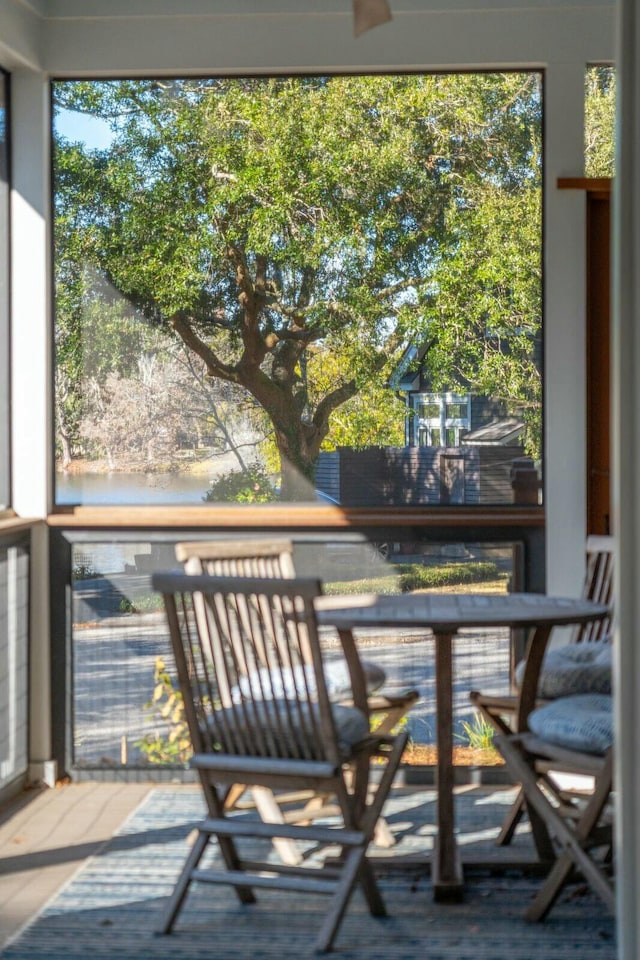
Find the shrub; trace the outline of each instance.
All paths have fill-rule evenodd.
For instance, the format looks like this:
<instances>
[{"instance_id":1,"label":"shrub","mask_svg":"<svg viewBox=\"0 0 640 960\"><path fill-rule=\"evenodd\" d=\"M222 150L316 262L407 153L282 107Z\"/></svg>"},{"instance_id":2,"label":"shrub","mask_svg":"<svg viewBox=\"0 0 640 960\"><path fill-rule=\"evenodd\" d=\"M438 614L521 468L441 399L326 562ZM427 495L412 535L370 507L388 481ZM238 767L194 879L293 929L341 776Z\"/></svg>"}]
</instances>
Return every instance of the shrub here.
<instances>
[{"instance_id":1,"label":"shrub","mask_svg":"<svg viewBox=\"0 0 640 960\"><path fill-rule=\"evenodd\" d=\"M365 578L356 580L335 582L324 585L325 592L331 594L355 594L363 592L370 592L390 594L428 588L434 589L461 584L496 580L505 577L493 562L479 562L453 563L429 566L418 564L393 564L388 567L389 576Z\"/></svg>"},{"instance_id":2,"label":"shrub","mask_svg":"<svg viewBox=\"0 0 640 960\"><path fill-rule=\"evenodd\" d=\"M133 600L124 596L119 605L119 612L129 614L154 613L164 609L164 604L163 597L158 594L149 594L151 595L139 597Z\"/></svg>"},{"instance_id":3,"label":"shrub","mask_svg":"<svg viewBox=\"0 0 640 960\"><path fill-rule=\"evenodd\" d=\"M474 562L455 563L429 566L417 564L398 565L400 591L405 592L423 588L432 588L498 579L500 575L499 569L495 563L478 561Z\"/></svg>"},{"instance_id":4,"label":"shrub","mask_svg":"<svg viewBox=\"0 0 640 960\"><path fill-rule=\"evenodd\" d=\"M83 556L81 556L79 560L73 565L72 578L75 581L90 579L94 579L100 576L94 568L90 559Z\"/></svg>"},{"instance_id":5,"label":"shrub","mask_svg":"<svg viewBox=\"0 0 640 960\"><path fill-rule=\"evenodd\" d=\"M472 722L464 721L461 724L463 730L463 734L455 734L456 738L465 742L473 749L479 749L483 750L494 749L493 741L495 733L495 727L479 713L477 711Z\"/></svg>"},{"instance_id":6,"label":"shrub","mask_svg":"<svg viewBox=\"0 0 640 960\"><path fill-rule=\"evenodd\" d=\"M158 724L158 729L146 735L135 744L152 764L185 765L192 755L192 747L184 712L182 693L174 688L173 681L166 668L163 658L159 657L155 661L154 680L154 689L151 700L142 707Z\"/></svg>"},{"instance_id":7,"label":"shrub","mask_svg":"<svg viewBox=\"0 0 640 960\"><path fill-rule=\"evenodd\" d=\"M211 483L210 487L203 499L206 502L232 502L253 503L270 502L277 498L276 492L267 474L261 467L251 466L245 471L230 471L221 475Z\"/></svg>"}]
</instances>

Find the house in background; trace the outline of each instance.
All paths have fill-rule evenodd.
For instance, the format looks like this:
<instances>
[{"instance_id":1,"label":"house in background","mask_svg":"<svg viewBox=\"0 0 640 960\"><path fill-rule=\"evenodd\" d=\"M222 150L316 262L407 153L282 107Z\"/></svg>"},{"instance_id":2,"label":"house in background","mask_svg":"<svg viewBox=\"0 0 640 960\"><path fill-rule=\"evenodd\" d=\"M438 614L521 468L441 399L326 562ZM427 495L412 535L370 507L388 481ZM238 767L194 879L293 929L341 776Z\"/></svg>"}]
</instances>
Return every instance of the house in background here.
<instances>
[{"instance_id":1,"label":"house in background","mask_svg":"<svg viewBox=\"0 0 640 960\"><path fill-rule=\"evenodd\" d=\"M433 391L424 360L428 348L426 344L419 348L413 345L408 348L389 380L389 387L404 399L406 407L405 424L405 444L409 447L455 447L478 444L519 446L519 440L524 431L524 422L508 410L504 402L474 392L459 385L453 391Z\"/></svg>"}]
</instances>

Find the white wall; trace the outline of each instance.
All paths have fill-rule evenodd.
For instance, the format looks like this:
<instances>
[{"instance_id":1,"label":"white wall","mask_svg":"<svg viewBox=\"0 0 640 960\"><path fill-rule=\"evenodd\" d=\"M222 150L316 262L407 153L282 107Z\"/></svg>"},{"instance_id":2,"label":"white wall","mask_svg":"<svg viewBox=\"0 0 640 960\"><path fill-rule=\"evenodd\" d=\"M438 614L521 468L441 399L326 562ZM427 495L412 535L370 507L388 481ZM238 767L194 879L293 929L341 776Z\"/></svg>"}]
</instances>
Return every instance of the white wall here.
<instances>
[{"instance_id":1,"label":"white wall","mask_svg":"<svg viewBox=\"0 0 640 960\"><path fill-rule=\"evenodd\" d=\"M41 17L44 10L43 0L0 0L0 64L6 69L27 66L37 68L42 59L40 46L42 22Z\"/></svg>"},{"instance_id":2,"label":"white wall","mask_svg":"<svg viewBox=\"0 0 640 960\"><path fill-rule=\"evenodd\" d=\"M50 504L50 477L52 456L51 401L52 336L50 319L49 180L49 86L45 76L34 71L22 69L13 71L11 81L12 121L11 268L12 350L11 359L12 383L12 506L22 516L45 517Z\"/></svg>"},{"instance_id":3,"label":"white wall","mask_svg":"<svg viewBox=\"0 0 640 960\"><path fill-rule=\"evenodd\" d=\"M51 361L52 343L50 316L49 222L49 88L43 74L20 68L12 73L12 146L13 183L11 209L12 269L11 273L12 317L11 363L12 505L18 514L28 517L45 517L49 507L52 476ZM29 750L31 775L35 779L51 778L48 763L51 755L50 702L50 643L48 537L44 524L33 530L31 546L30 663L30 687Z\"/></svg>"},{"instance_id":4,"label":"white wall","mask_svg":"<svg viewBox=\"0 0 640 960\"><path fill-rule=\"evenodd\" d=\"M181 4L133 0L121 16L123 4L55 0L49 8L56 11L101 10L106 16L55 16L47 21L43 47L44 67L53 73L98 75L115 69L124 73L167 72L247 71L398 68L443 69L459 66L532 65L611 57L611 3L557 3L542 6L518 1L492 3L489 11L477 2L457 3L393 3L394 20L357 38L352 36L349 0L298 0L209 4L208 10L223 8L226 12L205 14L196 0ZM148 9L165 11L163 16L143 14Z\"/></svg>"}]
</instances>

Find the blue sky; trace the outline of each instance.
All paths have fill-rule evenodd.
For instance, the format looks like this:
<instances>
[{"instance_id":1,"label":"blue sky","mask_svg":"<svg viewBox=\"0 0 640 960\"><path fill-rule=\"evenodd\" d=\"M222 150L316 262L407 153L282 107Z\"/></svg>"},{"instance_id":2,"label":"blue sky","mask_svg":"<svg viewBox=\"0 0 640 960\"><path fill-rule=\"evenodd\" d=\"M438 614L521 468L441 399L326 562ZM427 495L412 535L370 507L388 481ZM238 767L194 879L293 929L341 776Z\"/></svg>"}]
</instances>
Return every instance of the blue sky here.
<instances>
[{"instance_id":1,"label":"blue sky","mask_svg":"<svg viewBox=\"0 0 640 960\"><path fill-rule=\"evenodd\" d=\"M80 141L90 148L102 149L110 145L112 138L112 133L108 124L103 120L63 108L56 110L54 122L55 131L61 134L66 138L73 141Z\"/></svg>"}]
</instances>

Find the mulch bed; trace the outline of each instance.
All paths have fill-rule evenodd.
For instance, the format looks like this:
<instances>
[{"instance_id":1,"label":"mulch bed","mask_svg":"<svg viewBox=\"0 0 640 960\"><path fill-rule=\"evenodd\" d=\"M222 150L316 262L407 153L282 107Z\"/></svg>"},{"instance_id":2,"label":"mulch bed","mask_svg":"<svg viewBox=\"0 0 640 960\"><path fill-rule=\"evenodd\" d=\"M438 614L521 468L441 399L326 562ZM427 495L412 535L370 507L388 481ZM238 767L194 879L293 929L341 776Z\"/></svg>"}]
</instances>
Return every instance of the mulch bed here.
<instances>
[{"instance_id":1,"label":"mulch bed","mask_svg":"<svg viewBox=\"0 0 640 960\"><path fill-rule=\"evenodd\" d=\"M460 746L456 746L453 750L453 764L459 766L495 766L504 764L503 758L495 749L482 749ZM437 761L437 748L433 745L412 745L404 752L403 761L410 765L436 766Z\"/></svg>"}]
</instances>

